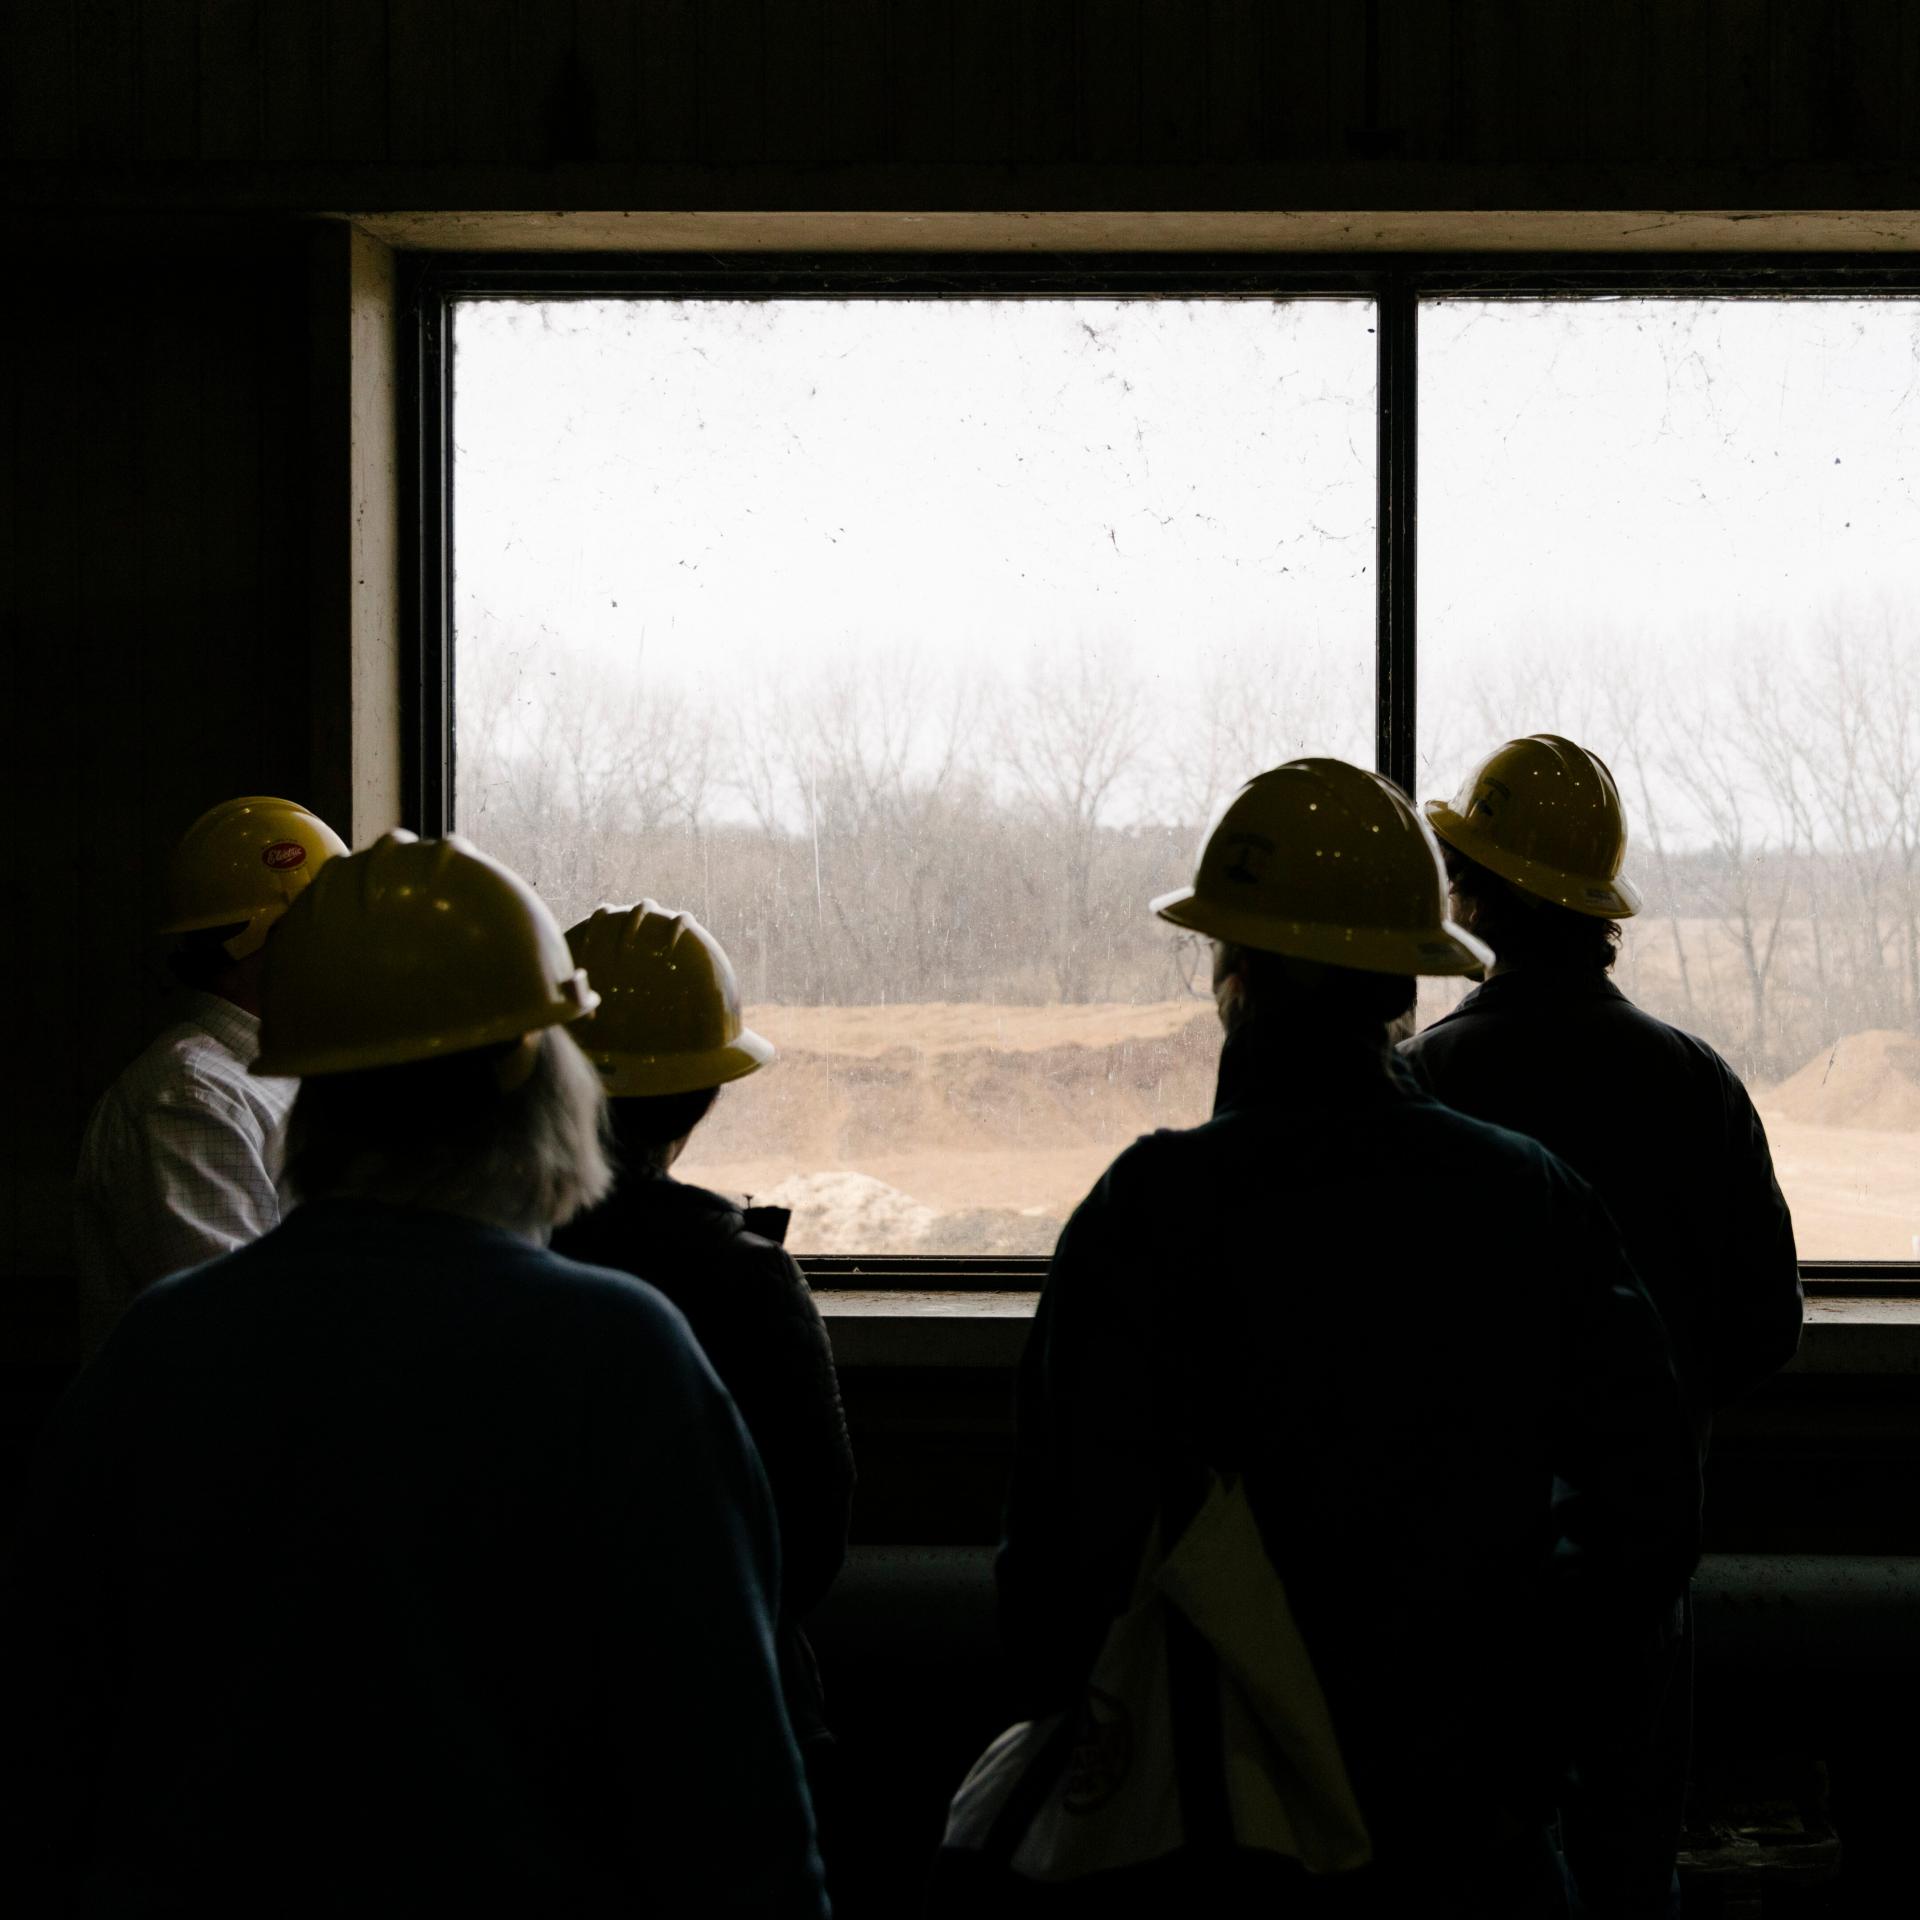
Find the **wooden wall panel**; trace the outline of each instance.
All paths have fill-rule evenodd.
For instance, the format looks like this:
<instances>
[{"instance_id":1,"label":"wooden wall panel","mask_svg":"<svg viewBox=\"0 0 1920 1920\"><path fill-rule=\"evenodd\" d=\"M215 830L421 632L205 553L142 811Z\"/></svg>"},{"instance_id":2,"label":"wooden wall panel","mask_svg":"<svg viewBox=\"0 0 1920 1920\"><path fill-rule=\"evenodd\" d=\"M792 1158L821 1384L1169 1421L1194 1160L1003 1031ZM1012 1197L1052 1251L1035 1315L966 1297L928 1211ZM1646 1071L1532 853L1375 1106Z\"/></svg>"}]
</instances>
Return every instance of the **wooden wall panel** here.
<instances>
[{"instance_id":1,"label":"wooden wall panel","mask_svg":"<svg viewBox=\"0 0 1920 1920\"><path fill-rule=\"evenodd\" d=\"M1084 0L1077 26L1077 156L1094 163L1137 163L1142 149L1142 17L1149 0Z\"/></svg>"},{"instance_id":2,"label":"wooden wall panel","mask_svg":"<svg viewBox=\"0 0 1920 1920\"><path fill-rule=\"evenodd\" d=\"M139 73L138 133L141 158L155 165L174 165L199 159L200 75L201 52L199 0L138 0L137 46Z\"/></svg>"},{"instance_id":3,"label":"wooden wall panel","mask_svg":"<svg viewBox=\"0 0 1920 1920\"><path fill-rule=\"evenodd\" d=\"M1264 0L1209 0L1204 54L1205 122L1204 158L1215 163L1245 162L1265 150L1264 112L1267 93L1263 71L1266 49L1264 28L1270 11Z\"/></svg>"},{"instance_id":4,"label":"wooden wall panel","mask_svg":"<svg viewBox=\"0 0 1920 1920\"><path fill-rule=\"evenodd\" d=\"M454 81L453 70L475 49L493 45L489 35L462 32L459 0L390 0L387 25L387 156L395 163L437 166L458 155L449 96L454 90L469 98L475 80ZM503 63L488 65L483 99L490 99L510 78ZM479 162L490 156L484 151L472 157Z\"/></svg>"},{"instance_id":5,"label":"wooden wall panel","mask_svg":"<svg viewBox=\"0 0 1920 1920\"><path fill-rule=\"evenodd\" d=\"M201 0L199 24L199 158L214 163L259 162L262 158L265 113L262 16L264 0Z\"/></svg>"},{"instance_id":6,"label":"wooden wall panel","mask_svg":"<svg viewBox=\"0 0 1920 1920\"><path fill-rule=\"evenodd\" d=\"M707 0L697 81L700 97L701 138L698 157L708 165L731 167L754 165L763 159L767 96L765 0ZM885 16L872 23L884 42Z\"/></svg>"},{"instance_id":7,"label":"wooden wall panel","mask_svg":"<svg viewBox=\"0 0 1920 1920\"><path fill-rule=\"evenodd\" d=\"M1141 153L1169 151L1198 156L1206 152L1209 61L1212 22L1207 9L1184 0L1146 0L1141 9L1139 91Z\"/></svg>"},{"instance_id":8,"label":"wooden wall panel","mask_svg":"<svg viewBox=\"0 0 1920 1920\"><path fill-rule=\"evenodd\" d=\"M1016 113L1015 160L1048 163L1078 157L1087 150L1080 117L1083 96L1079 85L1080 37L1076 9L1065 5L1027 8L1018 16L1015 33Z\"/></svg>"},{"instance_id":9,"label":"wooden wall panel","mask_svg":"<svg viewBox=\"0 0 1920 1920\"><path fill-rule=\"evenodd\" d=\"M957 34L974 30L963 0L926 0L910 21L911 31L903 31L900 9L890 17L889 68L898 157L907 162L943 162L951 159L963 137L955 86L954 40Z\"/></svg>"},{"instance_id":10,"label":"wooden wall panel","mask_svg":"<svg viewBox=\"0 0 1920 1920\"><path fill-rule=\"evenodd\" d=\"M75 50L76 20L72 4L36 5L30 0L13 0L0 17L6 33L5 57L0 57L0 111L5 112L4 153L14 161L62 161L74 158L76 78Z\"/></svg>"},{"instance_id":11,"label":"wooden wall panel","mask_svg":"<svg viewBox=\"0 0 1920 1920\"><path fill-rule=\"evenodd\" d=\"M824 0L33 0L5 15L5 149L16 161L72 169L35 190L140 200L142 166L209 166L199 193L273 200L272 176L285 174L287 206L621 207L624 167L866 169L1062 164L1117 168L1301 162L1319 185L1354 167L1356 209L1383 161L1435 172L1436 189L1460 195L1480 169L1692 166L1751 174L1752 204L1765 201L1765 171L1912 161L1915 153L1920 10L1898 0L1608 0L1563 7L1527 0ZM193 199L191 174L144 190ZM552 168L586 168L555 196ZM1912 204L1887 182L1873 205Z\"/></svg>"},{"instance_id":12,"label":"wooden wall panel","mask_svg":"<svg viewBox=\"0 0 1920 1920\"><path fill-rule=\"evenodd\" d=\"M424 37L414 50L423 64L407 83L416 96L423 87L434 89L436 108L442 108L449 150L481 164L508 161L526 152L527 86L512 57L517 0L464 0L451 42L436 49L433 39Z\"/></svg>"},{"instance_id":13,"label":"wooden wall panel","mask_svg":"<svg viewBox=\"0 0 1920 1920\"><path fill-rule=\"evenodd\" d=\"M956 119L955 140L977 164L995 168L1007 165L1016 156L1019 89L1016 79L1018 22L1026 10L1022 0L970 0L957 13L948 39Z\"/></svg>"},{"instance_id":14,"label":"wooden wall panel","mask_svg":"<svg viewBox=\"0 0 1920 1920\"><path fill-rule=\"evenodd\" d=\"M320 77L324 133L320 158L331 163L380 163L389 157L389 80L390 58L387 0L327 0L324 13L326 27Z\"/></svg>"},{"instance_id":15,"label":"wooden wall panel","mask_svg":"<svg viewBox=\"0 0 1920 1920\"><path fill-rule=\"evenodd\" d=\"M592 155L609 162L630 163L640 156L638 113L639 86L638 65L640 39L638 10L624 0L579 0L576 8L578 53L589 113L588 138ZM795 0L777 11L777 19L811 10ZM809 45L817 45L817 35L809 36Z\"/></svg>"},{"instance_id":16,"label":"wooden wall panel","mask_svg":"<svg viewBox=\"0 0 1920 1920\"><path fill-rule=\"evenodd\" d=\"M825 162L856 163L864 159L892 160L895 149L896 111L885 0L831 0L823 13L823 59L827 76L822 122L810 134L802 127L799 137L808 142L793 157L816 155ZM702 47L702 70L708 74L715 70L714 55ZM711 140L700 142L702 154L713 152ZM717 80L707 81L708 95Z\"/></svg>"},{"instance_id":17,"label":"wooden wall panel","mask_svg":"<svg viewBox=\"0 0 1920 1920\"><path fill-rule=\"evenodd\" d=\"M77 86L75 97L75 146L78 153L113 162L135 161L141 155L140 96L140 9L138 0L102 0L101 4L79 11L74 23L74 63L76 76L85 75L85 84Z\"/></svg>"},{"instance_id":18,"label":"wooden wall panel","mask_svg":"<svg viewBox=\"0 0 1920 1920\"><path fill-rule=\"evenodd\" d=\"M647 0L638 9L641 25L636 48L635 88L636 151L638 159L656 164L691 155L699 149L699 84L702 8L699 0Z\"/></svg>"},{"instance_id":19,"label":"wooden wall panel","mask_svg":"<svg viewBox=\"0 0 1920 1920\"><path fill-rule=\"evenodd\" d=\"M324 6L267 6L260 17L262 159L266 165L312 165L325 151L327 13Z\"/></svg>"}]
</instances>

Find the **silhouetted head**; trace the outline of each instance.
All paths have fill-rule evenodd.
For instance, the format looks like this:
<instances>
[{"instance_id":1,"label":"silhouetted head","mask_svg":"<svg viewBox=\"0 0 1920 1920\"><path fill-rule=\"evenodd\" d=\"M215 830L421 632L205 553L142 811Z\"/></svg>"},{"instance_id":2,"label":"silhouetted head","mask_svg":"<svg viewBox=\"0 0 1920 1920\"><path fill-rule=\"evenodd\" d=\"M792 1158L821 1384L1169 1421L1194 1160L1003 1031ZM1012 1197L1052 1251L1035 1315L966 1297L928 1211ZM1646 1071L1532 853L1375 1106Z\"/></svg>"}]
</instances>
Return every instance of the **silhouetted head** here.
<instances>
[{"instance_id":1,"label":"silhouetted head","mask_svg":"<svg viewBox=\"0 0 1920 1920\"><path fill-rule=\"evenodd\" d=\"M289 1126L286 1182L300 1200L337 1193L468 1215L537 1239L604 1195L612 1181L604 1146L605 1104L596 1072L562 1025L592 1012L597 998L544 903L517 875L456 837L430 843L396 831L363 853L333 859L288 910L270 945L262 986L262 1048L252 1073L302 1078Z\"/></svg>"},{"instance_id":2,"label":"silhouetted head","mask_svg":"<svg viewBox=\"0 0 1920 1920\"><path fill-rule=\"evenodd\" d=\"M1569 909L1514 885L1451 846L1443 845L1453 917L1495 952L1497 971L1528 965L1607 972L1615 965L1622 936L1620 922Z\"/></svg>"},{"instance_id":3,"label":"silhouetted head","mask_svg":"<svg viewBox=\"0 0 1920 1920\"><path fill-rule=\"evenodd\" d=\"M1222 1023L1230 1034L1255 1015L1277 1023L1295 1023L1317 1035L1385 1044L1389 1025L1412 1012L1417 989L1416 976L1359 970L1215 941L1213 945L1213 985Z\"/></svg>"},{"instance_id":4,"label":"silhouetted head","mask_svg":"<svg viewBox=\"0 0 1920 1920\"><path fill-rule=\"evenodd\" d=\"M247 1011L257 1014L260 979L264 963L264 948L258 948L236 960L229 951L229 942L245 932L244 922L196 930L180 936L167 957L167 965L174 978L188 988L218 996Z\"/></svg>"},{"instance_id":5,"label":"silhouetted head","mask_svg":"<svg viewBox=\"0 0 1920 1920\"><path fill-rule=\"evenodd\" d=\"M609 1101L613 1141L619 1164L626 1170L666 1172L679 1157L692 1133L709 1112L720 1094L718 1086L672 1094L616 1097Z\"/></svg>"},{"instance_id":6,"label":"silhouetted head","mask_svg":"<svg viewBox=\"0 0 1920 1920\"><path fill-rule=\"evenodd\" d=\"M289 1121L284 1181L295 1200L350 1196L466 1215L537 1240L602 1198L613 1184L604 1135L606 1105L595 1072L569 1034L556 1027L517 1040L434 1059L304 1079Z\"/></svg>"}]
</instances>

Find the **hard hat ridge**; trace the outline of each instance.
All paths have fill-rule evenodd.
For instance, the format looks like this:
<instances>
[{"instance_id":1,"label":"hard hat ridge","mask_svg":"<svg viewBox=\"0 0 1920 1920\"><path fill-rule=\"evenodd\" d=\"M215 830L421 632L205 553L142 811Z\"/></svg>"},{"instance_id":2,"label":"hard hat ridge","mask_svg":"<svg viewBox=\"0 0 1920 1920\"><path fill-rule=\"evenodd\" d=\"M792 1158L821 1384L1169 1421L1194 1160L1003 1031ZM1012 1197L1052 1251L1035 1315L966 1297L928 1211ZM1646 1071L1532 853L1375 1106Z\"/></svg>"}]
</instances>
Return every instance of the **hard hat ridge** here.
<instances>
[{"instance_id":1,"label":"hard hat ridge","mask_svg":"<svg viewBox=\"0 0 1920 1920\"><path fill-rule=\"evenodd\" d=\"M1446 918L1444 876L1437 844L1408 799L1383 777L1335 759L1306 756L1255 776L1230 800L1203 844L1193 885L1156 898L1152 908L1172 923L1230 943L1367 971L1403 974L1463 974L1490 963L1488 950Z\"/></svg>"},{"instance_id":2,"label":"hard hat ridge","mask_svg":"<svg viewBox=\"0 0 1920 1920\"><path fill-rule=\"evenodd\" d=\"M756 1072L775 1057L772 1044L745 1025L736 975L721 943L690 913L668 909L649 897L632 906L605 905L567 931L571 953L601 994L599 1010L579 1036L611 1097L644 1097L701 1091Z\"/></svg>"},{"instance_id":3,"label":"hard hat ridge","mask_svg":"<svg viewBox=\"0 0 1920 1920\"><path fill-rule=\"evenodd\" d=\"M1453 802L1429 801L1424 811L1435 833L1452 848L1533 898L1595 918L1624 919L1640 912L1639 890L1622 875L1629 837L1617 783L1600 756L1561 735L1542 733L1508 741L1470 771Z\"/></svg>"}]
</instances>

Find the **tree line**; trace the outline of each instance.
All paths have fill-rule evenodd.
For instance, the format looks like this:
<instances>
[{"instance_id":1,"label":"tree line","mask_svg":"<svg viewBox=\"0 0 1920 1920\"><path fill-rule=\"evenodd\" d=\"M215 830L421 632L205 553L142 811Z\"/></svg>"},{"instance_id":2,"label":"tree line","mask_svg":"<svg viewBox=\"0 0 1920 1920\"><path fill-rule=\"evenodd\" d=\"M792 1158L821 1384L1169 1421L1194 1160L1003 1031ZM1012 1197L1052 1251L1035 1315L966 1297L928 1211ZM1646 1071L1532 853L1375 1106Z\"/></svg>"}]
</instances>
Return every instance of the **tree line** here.
<instances>
[{"instance_id":1,"label":"tree line","mask_svg":"<svg viewBox=\"0 0 1920 1920\"><path fill-rule=\"evenodd\" d=\"M1208 818L1247 774L1306 750L1368 758L1371 680L1344 657L1237 652L1194 666L1177 651L1145 667L1114 649L1074 642L985 682L899 654L765 677L723 701L544 647L472 649L459 660L456 806L459 828L528 875L565 919L643 893L696 912L729 946L749 1001L797 1004L1149 1001L1180 992L1168 931L1145 912L1147 898L1186 879ZM1920 1025L1920 646L1902 621L1887 615L1795 646L1754 644L1688 673L1604 641L1540 651L1449 688L1422 687L1423 788L1450 793L1477 754L1518 730L1562 730L1601 751L1619 778L1635 836L1631 864L1648 900L1623 959L1623 980L1644 1004L1723 1048L1751 1078L1773 1080L1846 1032Z\"/></svg>"}]
</instances>

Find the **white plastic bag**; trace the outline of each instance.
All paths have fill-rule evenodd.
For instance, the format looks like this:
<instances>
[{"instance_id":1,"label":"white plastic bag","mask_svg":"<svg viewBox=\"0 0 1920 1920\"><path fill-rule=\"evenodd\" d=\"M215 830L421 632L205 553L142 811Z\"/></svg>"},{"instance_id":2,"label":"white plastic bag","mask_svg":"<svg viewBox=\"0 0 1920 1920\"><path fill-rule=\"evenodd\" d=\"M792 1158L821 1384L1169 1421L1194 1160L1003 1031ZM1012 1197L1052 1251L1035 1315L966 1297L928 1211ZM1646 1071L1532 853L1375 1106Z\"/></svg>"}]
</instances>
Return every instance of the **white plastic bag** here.
<instances>
[{"instance_id":1,"label":"white plastic bag","mask_svg":"<svg viewBox=\"0 0 1920 1920\"><path fill-rule=\"evenodd\" d=\"M1070 1726L1065 1715L1018 1724L1001 1735L975 1763L952 1802L942 1851L969 1855L1030 1882L1061 1882L1163 1859L1188 1844L1194 1824L1183 1798L1201 1777L1224 1778L1231 1835L1237 1847L1298 1860L1311 1874L1346 1873L1368 1864L1372 1849L1313 1666L1241 1484L1212 1479L1203 1506L1170 1553L1161 1554L1158 1530L1147 1544L1131 1607L1111 1625ZM1198 1768L1178 1750L1168 1639L1172 1614L1192 1624L1213 1656L1208 1684L1217 1687L1220 1753Z\"/></svg>"}]
</instances>

